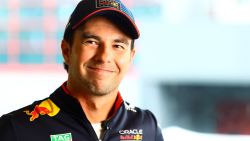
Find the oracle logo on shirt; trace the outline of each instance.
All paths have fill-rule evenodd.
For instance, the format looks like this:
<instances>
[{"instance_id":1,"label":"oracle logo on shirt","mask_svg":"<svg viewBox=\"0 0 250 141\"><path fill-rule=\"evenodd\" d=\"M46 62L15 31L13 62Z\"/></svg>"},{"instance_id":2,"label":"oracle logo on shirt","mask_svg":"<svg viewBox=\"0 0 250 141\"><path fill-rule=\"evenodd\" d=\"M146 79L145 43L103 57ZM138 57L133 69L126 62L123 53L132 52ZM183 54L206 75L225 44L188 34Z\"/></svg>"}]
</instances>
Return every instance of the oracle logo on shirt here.
<instances>
[{"instance_id":1,"label":"oracle logo on shirt","mask_svg":"<svg viewBox=\"0 0 250 141\"><path fill-rule=\"evenodd\" d=\"M120 137L120 141L142 141L143 137L143 129L127 129L125 130L119 130Z\"/></svg>"}]
</instances>

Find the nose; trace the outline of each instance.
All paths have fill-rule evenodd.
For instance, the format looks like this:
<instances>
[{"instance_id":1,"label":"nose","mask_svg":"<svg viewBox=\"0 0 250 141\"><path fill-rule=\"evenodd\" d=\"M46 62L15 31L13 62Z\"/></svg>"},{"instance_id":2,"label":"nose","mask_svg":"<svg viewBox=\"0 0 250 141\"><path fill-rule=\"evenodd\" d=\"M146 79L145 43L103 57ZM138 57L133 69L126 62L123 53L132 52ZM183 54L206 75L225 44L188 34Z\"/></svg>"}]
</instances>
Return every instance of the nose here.
<instances>
[{"instance_id":1,"label":"nose","mask_svg":"<svg viewBox=\"0 0 250 141\"><path fill-rule=\"evenodd\" d=\"M104 43L100 45L97 51L95 56L95 60L103 63L109 63L111 61L112 55L111 45L107 43Z\"/></svg>"}]
</instances>

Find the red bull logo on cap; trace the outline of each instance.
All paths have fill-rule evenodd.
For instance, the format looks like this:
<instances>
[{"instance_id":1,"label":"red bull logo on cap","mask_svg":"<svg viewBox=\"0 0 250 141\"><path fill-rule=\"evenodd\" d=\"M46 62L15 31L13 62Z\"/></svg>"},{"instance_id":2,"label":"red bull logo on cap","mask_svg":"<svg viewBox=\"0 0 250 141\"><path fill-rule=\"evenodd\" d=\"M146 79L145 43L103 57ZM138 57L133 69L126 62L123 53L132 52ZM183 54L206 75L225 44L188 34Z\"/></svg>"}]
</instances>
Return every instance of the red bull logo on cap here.
<instances>
[{"instance_id":1,"label":"red bull logo on cap","mask_svg":"<svg viewBox=\"0 0 250 141\"><path fill-rule=\"evenodd\" d=\"M29 120L32 121L33 121L39 117L41 115L47 115L51 117L52 117L58 114L60 110L60 108L59 108L49 99L42 101L40 104L35 106L34 110L31 111L31 112L28 110L23 111L28 115L31 116Z\"/></svg>"}]
</instances>

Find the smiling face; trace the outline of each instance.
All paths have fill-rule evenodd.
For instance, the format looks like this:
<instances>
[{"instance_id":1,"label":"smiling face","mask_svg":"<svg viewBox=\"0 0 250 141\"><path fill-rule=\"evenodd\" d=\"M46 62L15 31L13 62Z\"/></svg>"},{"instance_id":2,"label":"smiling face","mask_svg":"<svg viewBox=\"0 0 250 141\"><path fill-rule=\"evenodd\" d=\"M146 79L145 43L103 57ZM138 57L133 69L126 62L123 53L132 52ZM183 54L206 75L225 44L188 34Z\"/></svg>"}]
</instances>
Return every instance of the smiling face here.
<instances>
[{"instance_id":1,"label":"smiling face","mask_svg":"<svg viewBox=\"0 0 250 141\"><path fill-rule=\"evenodd\" d=\"M86 23L81 26L74 32L74 36L72 44L67 43L66 41L62 41L62 51L65 62L69 67L68 72L68 84L74 92L81 93L87 93L95 95L103 95L111 93L117 93L119 85L124 76L127 72L135 53L135 50L131 48L132 39L119 29L116 25L106 18L102 17L96 17L89 19Z\"/></svg>"}]
</instances>

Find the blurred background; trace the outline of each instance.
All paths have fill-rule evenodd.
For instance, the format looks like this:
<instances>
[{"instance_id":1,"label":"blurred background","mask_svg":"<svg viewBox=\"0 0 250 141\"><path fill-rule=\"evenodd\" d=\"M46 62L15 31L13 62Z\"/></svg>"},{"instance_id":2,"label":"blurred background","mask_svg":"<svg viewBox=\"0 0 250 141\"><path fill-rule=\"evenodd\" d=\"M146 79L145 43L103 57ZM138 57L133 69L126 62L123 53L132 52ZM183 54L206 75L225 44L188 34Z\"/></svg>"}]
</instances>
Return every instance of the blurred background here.
<instances>
[{"instance_id":1,"label":"blurred background","mask_svg":"<svg viewBox=\"0 0 250 141\"><path fill-rule=\"evenodd\" d=\"M164 136L181 140L185 139L200 140L209 139L206 135L229 135L235 137L230 139L240 140L249 139L250 129L250 24L250 0L126 0L122 0L134 14L141 33L141 38L136 41L137 54L133 66L120 87L121 93L124 99L137 106L154 112L163 130ZM0 115L22 107L40 99L47 97L68 78L62 66L63 60L60 49L60 44L66 24L71 13L79 0L0 0L0 7ZM224 136L217 137L210 140L223 140ZM177 136L181 134L186 136Z\"/></svg>"}]
</instances>

